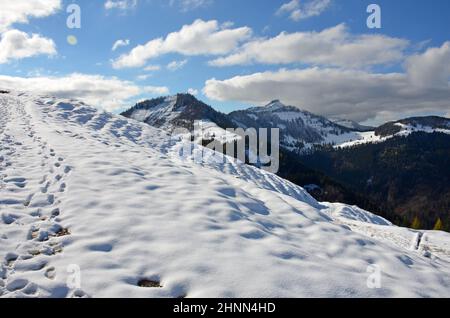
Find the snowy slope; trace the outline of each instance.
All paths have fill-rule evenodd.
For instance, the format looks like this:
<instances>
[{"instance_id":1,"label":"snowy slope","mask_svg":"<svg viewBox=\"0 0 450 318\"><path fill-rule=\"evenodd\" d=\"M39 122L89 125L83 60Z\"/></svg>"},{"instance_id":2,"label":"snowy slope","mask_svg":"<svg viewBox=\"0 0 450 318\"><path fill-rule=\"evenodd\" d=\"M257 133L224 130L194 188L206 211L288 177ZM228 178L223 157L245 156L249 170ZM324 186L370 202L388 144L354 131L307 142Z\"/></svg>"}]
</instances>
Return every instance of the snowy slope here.
<instances>
[{"instance_id":1,"label":"snowy slope","mask_svg":"<svg viewBox=\"0 0 450 318\"><path fill-rule=\"evenodd\" d=\"M321 145L332 145L336 148L342 148L369 143L380 143L396 136L406 136L414 132L420 131L429 133L438 132L450 134L450 119L438 117L427 117L409 118L394 122L390 122L376 128L361 125L353 121L336 118L329 119L300 109L296 107L284 105L281 101L275 100L262 107L255 107L244 110L236 111L226 115L217 111L189 94L179 94L172 96L162 97L144 101L126 111L121 115L169 131L173 131L178 128L185 128L193 131L196 120L201 122L202 130L195 135L197 141L214 139L224 143L233 141L241 137L225 131L226 128L280 128L280 146L291 151L302 154Z\"/></svg>"},{"instance_id":2,"label":"snowy slope","mask_svg":"<svg viewBox=\"0 0 450 318\"><path fill-rule=\"evenodd\" d=\"M369 143L378 143L397 136L407 136L415 132L423 132L430 133L437 132L450 134L450 119L432 116L402 119L396 122L390 122L376 128L361 125L349 120L337 118L327 118L305 111L293 106L287 106L278 100L274 100L266 106L250 108L245 110L232 112L228 115L239 127L261 127L268 128L275 127L280 129L280 145L290 150L301 154L319 145L332 145L336 148L342 148Z\"/></svg>"},{"instance_id":3,"label":"snowy slope","mask_svg":"<svg viewBox=\"0 0 450 318\"><path fill-rule=\"evenodd\" d=\"M269 173L237 163L228 158L224 161L197 162L195 153L208 150L198 147L192 156L181 151L187 144L181 140L171 140L167 133L134 120L98 111L79 102L17 93L0 94L0 259L0 296L5 297L306 297L450 297L450 282L449 235L445 233L420 233L419 246L423 241L433 248L425 252L391 242L390 233L397 231L404 233L411 231L391 226L369 213L356 208L317 202L301 188ZM367 288L368 265L377 264L382 271L381 289ZM77 268L81 268L80 285L68 284ZM162 287L147 288L138 286L141 279L151 280ZM377 237L371 238L367 228L376 228Z\"/></svg>"},{"instance_id":4,"label":"snowy slope","mask_svg":"<svg viewBox=\"0 0 450 318\"><path fill-rule=\"evenodd\" d=\"M245 110L230 113L229 116L238 126L246 128L250 127L273 128L280 128L280 145L292 151L300 153L310 149L315 145L336 145L355 140L362 139L361 132L337 124L324 117L316 115L293 106L287 106L278 100L275 100L263 107L256 107Z\"/></svg>"},{"instance_id":5,"label":"snowy slope","mask_svg":"<svg viewBox=\"0 0 450 318\"><path fill-rule=\"evenodd\" d=\"M438 231L421 231L393 226L391 222L355 206L350 206L338 203L321 203L328 206L328 214L333 218L336 223L344 224L356 232L392 245L418 252L427 257L437 256L444 259L450 260L450 234Z\"/></svg>"},{"instance_id":6,"label":"snowy slope","mask_svg":"<svg viewBox=\"0 0 450 318\"><path fill-rule=\"evenodd\" d=\"M226 115L216 111L211 107L200 101L190 94L177 94L177 95L152 99L141 102L128 110L122 113L123 116L172 132L177 129L183 128L191 131L196 130L196 139L200 141L213 139L221 141L223 143L233 141L240 138L240 137L225 130L227 128L233 128L233 123L228 119Z\"/></svg>"},{"instance_id":7,"label":"snowy slope","mask_svg":"<svg viewBox=\"0 0 450 318\"><path fill-rule=\"evenodd\" d=\"M354 130L362 132L371 131L372 131L375 129L374 127L366 126L360 124L356 122L351 120L333 117L331 118L329 118L332 122L341 126Z\"/></svg>"},{"instance_id":8,"label":"snowy slope","mask_svg":"<svg viewBox=\"0 0 450 318\"><path fill-rule=\"evenodd\" d=\"M442 117L430 116L423 117L408 118L393 122L389 122L371 131L360 132L358 138L338 144L336 147L342 147L342 148L369 143L380 143L394 137L401 136L406 137L416 132L433 133L437 132L438 133L450 134L450 119Z\"/></svg>"}]
</instances>

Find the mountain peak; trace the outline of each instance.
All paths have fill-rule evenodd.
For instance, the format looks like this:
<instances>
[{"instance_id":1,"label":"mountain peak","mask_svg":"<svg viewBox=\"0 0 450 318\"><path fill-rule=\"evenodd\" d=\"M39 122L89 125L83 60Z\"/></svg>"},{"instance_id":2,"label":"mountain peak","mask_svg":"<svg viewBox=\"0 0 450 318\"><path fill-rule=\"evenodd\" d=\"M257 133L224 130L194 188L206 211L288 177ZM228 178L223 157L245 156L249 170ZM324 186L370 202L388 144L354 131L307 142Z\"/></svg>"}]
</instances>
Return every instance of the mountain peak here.
<instances>
[{"instance_id":1,"label":"mountain peak","mask_svg":"<svg viewBox=\"0 0 450 318\"><path fill-rule=\"evenodd\" d=\"M181 127L192 130L194 126L194 122L199 120L212 122L221 127L233 127L233 123L223 114L213 109L213 108L201 101L191 94L187 93L177 93L179 94L144 101L139 103L121 115L143 122L159 128L170 130Z\"/></svg>"},{"instance_id":2,"label":"mountain peak","mask_svg":"<svg viewBox=\"0 0 450 318\"><path fill-rule=\"evenodd\" d=\"M194 101L199 101L195 96L189 93L178 93L172 97L179 99L184 99Z\"/></svg>"},{"instance_id":3,"label":"mountain peak","mask_svg":"<svg viewBox=\"0 0 450 318\"><path fill-rule=\"evenodd\" d=\"M286 107L286 105L282 103L279 99L274 99L276 100L273 100L268 104L264 107L267 108L281 108Z\"/></svg>"},{"instance_id":4,"label":"mountain peak","mask_svg":"<svg viewBox=\"0 0 450 318\"><path fill-rule=\"evenodd\" d=\"M278 99L274 99L276 100L272 100L269 104L269 105L272 104L280 103L282 102Z\"/></svg>"}]
</instances>

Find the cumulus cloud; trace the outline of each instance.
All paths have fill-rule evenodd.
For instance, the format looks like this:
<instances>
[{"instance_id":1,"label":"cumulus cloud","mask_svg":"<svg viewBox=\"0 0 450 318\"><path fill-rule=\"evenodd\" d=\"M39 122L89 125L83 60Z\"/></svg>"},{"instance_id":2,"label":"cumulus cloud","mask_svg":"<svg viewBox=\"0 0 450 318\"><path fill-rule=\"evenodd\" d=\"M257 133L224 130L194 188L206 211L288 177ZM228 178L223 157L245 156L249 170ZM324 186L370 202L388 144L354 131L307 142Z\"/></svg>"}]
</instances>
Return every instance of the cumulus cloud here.
<instances>
[{"instance_id":1,"label":"cumulus cloud","mask_svg":"<svg viewBox=\"0 0 450 318\"><path fill-rule=\"evenodd\" d=\"M198 19L190 25L184 25L179 31L168 34L165 38L158 38L150 41L144 45L140 45L134 48L127 54L121 56L113 62L113 67L117 69L123 68L142 67L149 60L168 53L176 53L187 56L204 55L220 55L229 53L233 50L243 41L247 39L251 36L251 29L247 27L221 29L219 23L215 20L205 21Z\"/></svg>"},{"instance_id":2,"label":"cumulus cloud","mask_svg":"<svg viewBox=\"0 0 450 318\"><path fill-rule=\"evenodd\" d=\"M165 95L169 93L168 87L138 86L128 81L123 81L113 77L109 78L99 75L89 75L76 73L62 77L35 77L29 78L5 76L0 75L0 86L4 89L10 89L51 95L62 98L73 98L82 100L91 105L110 111L114 111L122 108L131 105L130 99L142 94Z\"/></svg>"},{"instance_id":3,"label":"cumulus cloud","mask_svg":"<svg viewBox=\"0 0 450 318\"><path fill-rule=\"evenodd\" d=\"M167 66L167 69L171 71L175 71L180 69L184 67L187 63L188 62L185 58L185 60L175 61L170 62Z\"/></svg>"},{"instance_id":4,"label":"cumulus cloud","mask_svg":"<svg viewBox=\"0 0 450 318\"><path fill-rule=\"evenodd\" d=\"M283 15L287 14L291 20L298 21L312 17L318 16L328 8L331 4L331 0L311 0L303 4L298 0L293 0L286 3L281 6L277 11L277 15Z\"/></svg>"},{"instance_id":5,"label":"cumulus cloud","mask_svg":"<svg viewBox=\"0 0 450 318\"><path fill-rule=\"evenodd\" d=\"M17 30L10 30L5 32L1 35L0 46L0 64L8 63L12 60L18 60L34 56L46 54L51 56L56 54L56 47L54 41L36 34L30 35L24 32Z\"/></svg>"},{"instance_id":6,"label":"cumulus cloud","mask_svg":"<svg viewBox=\"0 0 450 318\"><path fill-rule=\"evenodd\" d=\"M380 35L351 35L344 23L327 29L320 32L304 32L288 33L284 32L272 38L255 39L245 44L233 54L210 61L210 65L219 66L241 65L254 63L277 64L303 63L305 64L350 67L363 67L399 61L403 58L403 51L409 45L407 40Z\"/></svg>"},{"instance_id":7,"label":"cumulus cloud","mask_svg":"<svg viewBox=\"0 0 450 318\"><path fill-rule=\"evenodd\" d=\"M28 23L29 18L40 18L48 16L55 13L61 6L61 0L32 0L34 1L26 0L1 0L0 21L0 32L7 30L10 26L16 23Z\"/></svg>"},{"instance_id":8,"label":"cumulus cloud","mask_svg":"<svg viewBox=\"0 0 450 318\"><path fill-rule=\"evenodd\" d=\"M118 9L119 10L127 10L132 9L136 7L138 3L138 0L107 0L104 5L105 9L108 10Z\"/></svg>"},{"instance_id":9,"label":"cumulus cloud","mask_svg":"<svg viewBox=\"0 0 450 318\"><path fill-rule=\"evenodd\" d=\"M432 48L421 54L407 59L405 73L373 73L362 70L350 70L313 67L314 68L288 70L284 69L274 72L257 73L245 76L238 76L225 80L210 79L205 83L204 94L211 99L222 101L238 101L261 105L273 99L280 99L286 103L326 116L336 116L361 121L382 116L384 118L394 118L405 113L435 112L444 114L449 111L450 89L449 81L450 72L448 68L450 61L448 54L449 43L445 43L441 48ZM418 70L434 67L437 63L443 67L436 73L431 72L426 74L434 85L424 85L416 79Z\"/></svg>"},{"instance_id":10,"label":"cumulus cloud","mask_svg":"<svg viewBox=\"0 0 450 318\"><path fill-rule=\"evenodd\" d=\"M130 40L128 39L124 39L126 40L119 39L121 40L118 40L113 44L112 51L114 51L121 47L128 46L130 44Z\"/></svg>"},{"instance_id":11,"label":"cumulus cloud","mask_svg":"<svg viewBox=\"0 0 450 318\"><path fill-rule=\"evenodd\" d=\"M422 87L448 87L450 72L450 42L445 42L441 47L428 49L424 54L419 54L409 57L406 62L406 68L414 85Z\"/></svg>"},{"instance_id":12,"label":"cumulus cloud","mask_svg":"<svg viewBox=\"0 0 450 318\"><path fill-rule=\"evenodd\" d=\"M17 60L43 54L52 55L56 55L56 47L54 41L37 34L30 34L11 28L12 25L28 23L30 18L40 18L50 16L61 8L62 0L1 0L0 11L0 32L1 36L0 43L0 64L7 63L13 60Z\"/></svg>"}]
</instances>

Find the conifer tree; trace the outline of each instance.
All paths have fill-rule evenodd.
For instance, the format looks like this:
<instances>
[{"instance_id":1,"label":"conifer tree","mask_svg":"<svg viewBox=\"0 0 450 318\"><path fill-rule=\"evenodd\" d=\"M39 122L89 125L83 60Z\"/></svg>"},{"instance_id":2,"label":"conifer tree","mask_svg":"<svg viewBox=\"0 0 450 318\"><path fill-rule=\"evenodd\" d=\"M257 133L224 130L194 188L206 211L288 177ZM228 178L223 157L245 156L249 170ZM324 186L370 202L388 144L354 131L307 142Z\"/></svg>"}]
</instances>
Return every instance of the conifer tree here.
<instances>
[{"instance_id":1,"label":"conifer tree","mask_svg":"<svg viewBox=\"0 0 450 318\"><path fill-rule=\"evenodd\" d=\"M413 220L412 225L411 223L411 228L414 229L418 230L419 229L421 228L421 223L418 217L416 216Z\"/></svg>"},{"instance_id":2,"label":"conifer tree","mask_svg":"<svg viewBox=\"0 0 450 318\"><path fill-rule=\"evenodd\" d=\"M433 230L438 231L442 231L444 227L443 228L443 223L441 219L442 218L438 218L434 227Z\"/></svg>"}]
</instances>

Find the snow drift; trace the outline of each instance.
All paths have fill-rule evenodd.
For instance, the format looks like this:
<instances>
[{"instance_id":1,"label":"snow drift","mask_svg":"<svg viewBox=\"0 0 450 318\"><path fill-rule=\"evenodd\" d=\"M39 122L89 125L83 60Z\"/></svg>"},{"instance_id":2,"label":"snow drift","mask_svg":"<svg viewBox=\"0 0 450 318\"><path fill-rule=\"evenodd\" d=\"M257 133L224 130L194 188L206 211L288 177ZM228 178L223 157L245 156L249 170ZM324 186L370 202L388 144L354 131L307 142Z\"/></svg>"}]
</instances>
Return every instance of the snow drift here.
<instances>
[{"instance_id":1,"label":"snow drift","mask_svg":"<svg viewBox=\"0 0 450 318\"><path fill-rule=\"evenodd\" d=\"M392 226L388 221L357 208L339 204L318 203L301 188L274 175L227 159L221 163L198 163L189 156L179 156L183 141L172 140L166 132L136 121L96 110L80 102L12 92L0 96L0 296L5 297L425 297L450 296L450 239L448 234L437 232L419 232ZM371 274L367 269L374 265L380 269L380 288L369 288L367 282Z\"/></svg>"}]
</instances>

